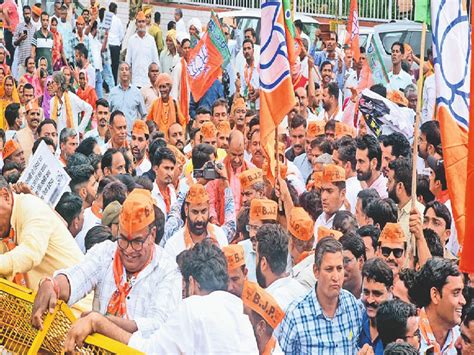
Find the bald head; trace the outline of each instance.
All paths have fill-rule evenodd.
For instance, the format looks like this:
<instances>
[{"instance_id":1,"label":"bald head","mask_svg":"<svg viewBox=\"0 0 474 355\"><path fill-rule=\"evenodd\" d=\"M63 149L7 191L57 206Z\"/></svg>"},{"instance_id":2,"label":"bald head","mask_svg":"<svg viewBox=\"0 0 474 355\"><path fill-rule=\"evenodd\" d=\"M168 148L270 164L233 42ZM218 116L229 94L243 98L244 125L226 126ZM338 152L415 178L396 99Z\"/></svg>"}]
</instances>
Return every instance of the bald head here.
<instances>
[{"instance_id":1,"label":"bald head","mask_svg":"<svg viewBox=\"0 0 474 355\"><path fill-rule=\"evenodd\" d=\"M233 130L229 137L229 143L228 156L231 162L231 167L235 170L241 167L244 161L244 136L242 132L237 130Z\"/></svg>"},{"instance_id":2,"label":"bald head","mask_svg":"<svg viewBox=\"0 0 474 355\"><path fill-rule=\"evenodd\" d=\"M297 99L297 103L305 109L308 105L308 96L305 88L300 87L295 90L295 95Z\"/></svg>"}]
</instances>

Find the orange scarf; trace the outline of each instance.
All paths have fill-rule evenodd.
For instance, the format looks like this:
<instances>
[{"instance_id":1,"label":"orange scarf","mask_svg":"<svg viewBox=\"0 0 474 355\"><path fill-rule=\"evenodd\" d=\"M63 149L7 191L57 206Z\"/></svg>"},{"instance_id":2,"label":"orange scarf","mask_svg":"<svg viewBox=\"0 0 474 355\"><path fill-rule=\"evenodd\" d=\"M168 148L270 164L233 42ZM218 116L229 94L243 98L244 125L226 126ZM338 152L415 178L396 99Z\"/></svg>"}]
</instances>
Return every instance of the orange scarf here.
<instances>
[{"instance_id":1,"label":"orange scarf","mask_svg":"<svg viewBox=\"0 0 474 355\"><path fill-rule=\"evenodd\" d=\"M189 230L188 224L186 222L184 229L184 238L185 246L186 250L191 249L195 244L192 239ZM216 238L214 233L214 229L213 225L209 222L207 226L207 233L212 242L219 246L219 244Z\"/></svg>"},{"instance_id":2,"label":"orange scarf","mask_svg":"<svg viewBox=\"0 0 474 355\"><path fill-rule=\"evenodd\" d=\"M96 202L97 201L94 201L91 206L91 211L97 218L101 220L102 218L102 211L101 209Z\"/></svg>"},{"instance_id":3,"label":"orange scarf","mask_svg":"<svg viewBox=\"0 0 474 355\"><path fill-rule=\"evenodd\" d=\"M187 68L187 64L184 58L181 58L181 74L180 97L180 108L182 113L186 120L186 124L189 123L189 101L188 94L189 90L188 87Z\"/></svg>"},{"instance_id":4,"label":"orange scarf","mask_svg":"<svg viewBox=\"0 0 474 355\"><path fill-rule=\"evenodd\" d=\"M150 110L147 117L147 120L153 120L156 124L159 130L165 134L165 138L168 139L168 130L171 125L176 122L182 125L184 129L186 123L186 119L181 112L175 101L170 97L167 103L163 103L162 98L160 97L154 101Z\"/></svg>"},{"instance_id":5,"label":"orange scarf","mask_svg":"<svg viewBox=\"0 0 474 355\"><path fill-rule=\"evenodd\" d=\"M15 241L14 242L15 234L13 228L10 228L10 232L8 237L3 239L2 240L2 241L5 245L9 251L13 250L17 245ZM26 279L26 275L23 273L18 273L14 276L13 281L14 283L22 286L27 287Z\"/></svg>"},{"instance_id":6,"label":"orange scarf","mask_svg":"<svg viewBox=\"0 0 474 355\"><path fill-rule=\"evenodd\" d=\"M419 315L419 327L420 331L428 346L433 346L435 354L440 354L441 350L440 346L437 342L428 320L426 312L424 308L421 308ZM447 349L451 349L454 345L455 340L452 336L451 342L447 348Z\"/></svg>"},{"instance_id":7,"label":"orange scarf","mask_svg":"<svg viewBox=\"0 0 474 355\"><path fill-rule=\"evenodd\" d=\"M66 127L69 128L76 128L74 127L73 114L70 100L67 90L64 94L64 102L66 109ZM57 122L58 114L58 109L59 101L57 97L58 96L54 96L52 112L51 113L51 119L52 119Z\"/></svg>"},{"instance_id":8,"label":"orange scarf","mask_svg":"<svg viewBox=\"0 0 474 355\"><path fill-rule=\"evenodd\" d=\"M264 351L263 349L262 355L271 355L273 352L276 346L276 339L273 335L270 340L269 340L265 346Z\"/></svg>"},{"instance_id":9,"label":"orange scarf","mask_svg":"<svg viewBox=\"0 0 474 355\"><path fill-rule=\"evenodd\" d=\"M166 211L167 215L170 211L171 203L170 193L170 189L168 185L166 188L166 191L160 190L162 189L158 187L165 203L166 209Z\"/></svg>"},{"instance_id":10,"label":"orange scarf","mask_svg":"<svg viewBox=\"0 0 474 355\"><path fill-rule=\"evenodd\" d=\"M107 309L107 315L111 315L116 316L122 318L128 319L126 300L129 293L130 293L132 286L132 281L135 280L138 275L141 271L146 268L153 258L154 254L154 248L153 248L149 259L140 271L135 272L130 279L124 280L124 268L119 254L119 250L118 246L117 246L114 258L113 265L113 271L115 283L117 290L113 294L109 302Z\"/></svg>"}]
</instances>

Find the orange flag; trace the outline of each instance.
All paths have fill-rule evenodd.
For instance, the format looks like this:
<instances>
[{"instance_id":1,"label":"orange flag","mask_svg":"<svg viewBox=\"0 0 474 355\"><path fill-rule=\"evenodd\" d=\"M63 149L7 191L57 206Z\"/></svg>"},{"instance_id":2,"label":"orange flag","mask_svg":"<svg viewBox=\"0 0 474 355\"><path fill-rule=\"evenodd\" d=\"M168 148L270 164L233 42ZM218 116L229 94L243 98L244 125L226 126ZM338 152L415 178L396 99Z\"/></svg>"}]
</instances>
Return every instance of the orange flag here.
<instances>
[{"instance_id":1,"label":"orange flag","mask_svg":"<svg viewBox=\"0 0 474 355\"><path fill-rule=\"evenodd\" d=\"M287 40L291 40L290 29L285 25L284 16L284 8L282 0L275 1L261 0L261 7L262 13L261 36L260 71L260 115L261 145L269 162L268 167L267 176L272 182L275 177L274 173L276 169L275 150L275 131L288 112L295 106L296 102L290 72L289 54L294 48L294 43L288 43Z\"/></svg>"},{"instance_id":2,"label":"orange flag","mask_svg":"<svg viewBox=\"0 0 474 355\"><path fill-rule=\"evenodd\" d=\"M357 0L351 0L350 5L350 9L347 26L347 33L345 43L350 45L352 50L355 61L358 62L360 57L359 34L358 7Z\"/></svg>"}]
</instances>

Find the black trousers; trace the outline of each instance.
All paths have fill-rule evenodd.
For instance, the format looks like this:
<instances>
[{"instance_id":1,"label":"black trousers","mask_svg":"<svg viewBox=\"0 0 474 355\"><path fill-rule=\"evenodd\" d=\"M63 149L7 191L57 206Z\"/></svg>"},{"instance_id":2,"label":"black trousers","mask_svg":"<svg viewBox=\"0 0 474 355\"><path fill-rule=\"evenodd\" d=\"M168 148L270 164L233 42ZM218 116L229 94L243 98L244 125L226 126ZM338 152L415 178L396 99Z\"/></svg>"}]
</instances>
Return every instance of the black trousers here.
<instances>
[{"instance_id":1,"label":"black trousers","mask_svg":"<svg viewBox=\"0 0 474 355\"><path fill-rule=\"evenodd\" d=\"M12 65L14 57L15 48L13 44L13 33L6 29L5 28L4 33L5 46L8 51L10 55L9 58L7 55L6 60L7 64L10 66Z\"/></svg>"},{"instance_id":2,"label":"black trousers","mask_svg":"<svg viewBox=\"0 0 474 355\"><path fill-rule=\"evenodd\" d=\"M112 73L116 84L117 83L118 83L117 79L118 69L120 61L120 54L121 46L117 46L109 45L109 47L111 55L111 59Z\"/></svg>"}]
</instances>

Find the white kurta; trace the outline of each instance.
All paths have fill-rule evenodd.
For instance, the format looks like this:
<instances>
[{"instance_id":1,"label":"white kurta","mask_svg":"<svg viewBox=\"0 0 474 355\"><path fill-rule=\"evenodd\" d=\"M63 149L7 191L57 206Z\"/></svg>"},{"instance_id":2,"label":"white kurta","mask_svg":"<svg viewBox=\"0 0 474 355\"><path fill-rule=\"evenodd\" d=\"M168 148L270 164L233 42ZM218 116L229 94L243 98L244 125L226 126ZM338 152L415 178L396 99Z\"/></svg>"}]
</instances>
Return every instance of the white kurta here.
<instances>
[{"instance_id":1,"label":"white kurta","mask_svg":"<svg viewBox=\"0 0 474 355\"><path fill-rule=\"evenodd\" d=\"M184 300L179 307L163 326L150 337L145 338L138 332L134 333L130 339L128 345L148 354L232 354L236 353L247 354L259 354L252 326L247 315L243 314L243 304L241 299L227 292L221 291L215 291L205 296L192 296Z\"/></svg>"},{"instance_id":2,"label":"white kurta","mask_svg":"<svg viewBox=\"0 0 474 355\"><path fill-rule=\"evenodd\" d=\"M346 179L346 197L349 202L350 206L350 210L352 214L356 214L355 213L357 198L358 193L362 190L362 187L360 182L357 178L357 176L353 176Z\"/></svg>"},{"instance_id":3,"label":"white kurta","mask_svg":"<svg viewBox=\"0 0 474 355\"><path fill-rule=\"evenodd\" d=\"M149 171L152 167L150 160L148 158L144 157L139 165L135 167L135 170L136 176L140 176Z\"/></svg>"},{"instance_id":4,"label":"white kurta","mask_svg":"<svg viewBox=\"0 0 474 355\"><path fill-rule=\"evenodd\" d=\"M101 225L101 219L98 218L92 211L91 207L90 207L84 210L84 221L82 230L81 230L75 238L75 240L81 250L84 254L86 253L85 244L85 237L88 231L95 226L100 225Z\"/></svg>"},{"instance_id":5,"label":"white kurta","mask_svg":"<svg viewBox=\"0 0 474 355\"><path fill-rule=\"evenodd\" d=\"M155 63L159 64L159 59L155 39L146 32L143 38L136 33L130 37L126 57L126 62L130 64L132 69L132 84L140 88L149 85L148 68L151 63Z\"/></svg>"},{"instance_id":6,"label":"white kurta","mask_svg":"<svg viewBox=\"0 0 474 355\"><path fill-rule=\"evenodd\" d=\"M296 280L309 292L315 287L316 279L313 271L314 259L314 254L308 256L297 264L293 266L291 272L291 276Z\"/></svg>"},{"instance_id":7,"label":"white kurta","mask_svg":"<svg viewBox=\"0 0 474 355\"><path fill-rule=\"evenodd\" d=\"M275 281L269 286L265 290L272 296L273 296L281 308L285 311L292 302L304 296L308 293L307 289L303 286L296 280L290 276L286 276L288 277L281 278Z\"/></svg>"},{"instance_id":8,"label":"white kurta","mask_svg":"<svg viewBox=\"0 0 474 355\"><path fill-rule=\"evenodd\" d=\"M184 238L184 227L179 230L167 241L164 249L168 254L174 258L186 249ZM228 245L228 241L225 233L219 226L213 225L214 229L214 233L220 248Z\"/></svg>"},{"instance_id":9,"label":"white kurta","mask_svg":"<svg viewBox=\"0 0 474 355\"><path fill-rule=\"evenodd\" d=\"M70 100L73 118L74 128L80 133L84 133L85 129L89 123L93 110L92 106L78 97L78 96L71 92L67 92ZM66 111L66 107L63 94L62 100L63 104L58 106L57 131L59 136L62 129L66 127L66 122L67 118ZM52 111L54 105L54 101L55 97L52 97L50 101L50 106ZM82 112L84 114L79 124L79 118Z\"/></svg>"}]
</instances>

